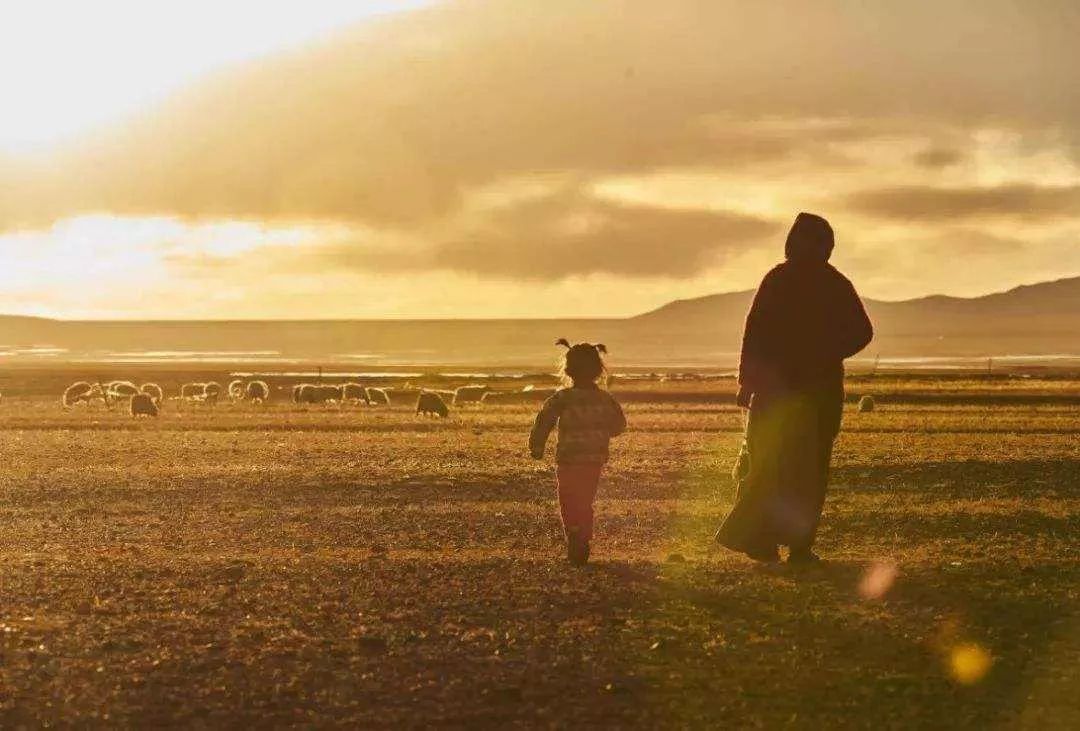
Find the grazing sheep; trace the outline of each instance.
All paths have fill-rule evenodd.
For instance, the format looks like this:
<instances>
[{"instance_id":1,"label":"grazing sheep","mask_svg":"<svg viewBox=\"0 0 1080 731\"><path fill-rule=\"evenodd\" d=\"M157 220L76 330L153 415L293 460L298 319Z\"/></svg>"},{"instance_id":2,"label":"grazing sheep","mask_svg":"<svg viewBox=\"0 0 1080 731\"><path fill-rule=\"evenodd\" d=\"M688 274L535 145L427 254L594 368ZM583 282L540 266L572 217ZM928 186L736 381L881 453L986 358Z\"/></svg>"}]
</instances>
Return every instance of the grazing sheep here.
<instances>
[{"instance_id":1,"label":"grazing sheep","mask_svg":"<svg viewBox=\"0 0 1080 731\"><path fill-rule=\"evenodd\" d=\"M147 416L156 418L159 414L158 406L151 395L147 393L138 393L130 396L129 408L129 412L132 417Z\"/></svg>"},{"instance_id":2,"label":"grazing sheep","mask_svg":"<svg viewBox=\"0 0 1080 731\"><path fill-rule=\"evenodd\" d=\"M253 403L262 403L269 399L270 391L268 384L263 381L256 380L248 383L245 392L246 398Z\"/></svg>"},{"instance_id":3,"label":"grazing sheep","mask_svg":"<svg viewBox=\"0 0 1080 731\"><path fill-rule=\"evenodd\" d=\"M86 397L92 389L92 385L88 382L82 381L78 381L67 387L63 393L61 400L62 408L70 408L76 403L86 400Z\"/></svg>"},{"instance_id":4,"label":"grazing sheep","mask_svg":"<svg viewBox=\"0 0 1080 731\"><path fill-rule=\"evenodd\" d=\"M118 394L125 397L129 397L139 392L138 387L130 381L121 381L119 380L108 383L106 387L107 392Z\"/></svg>"},{"instance_id":5,"label":"grazing sheep","mask_svg":"<svg viewBox=\"0 0 1080 731\"><path fill-rule=\"evenodd\" d=\"M162 387L154 383L145 383L140 387L140 391L145 394L149 395L156 405L160 407L164 398L164 393Z\"/></svg>"},{"instance_id":6,"label":"grazing sheep","mask_svg":"<svg viewBox=\"0 0 1080 731\"><path fill-rule=\"evenodd\" d=\"M238 379L232 381L228 384L227 391L228 398L233 401L243 400L246 392L244 381Z\"/></svg>"},{"instance_id":7,"label":"grazing sheep","mask_svg":"<svg viewBox=\"0 0 1080 731\"><path fill-rule=\"evenodd\" d=\"M418 415L431 416L438 416L445 419L449 413L448 408L442 397L436 393L428 391L421 391L417 399L416 412Z\"/></svg>"},{"instance_id":8,"label":"grazing sheep","mask_svg":"<svg viewBox=\"0 0 1080 731\"><path fill-rule=\"evenodd\" d=\"M101 384L92 385L88 382L80 381L72 384L65 390L62 399L62 407L66 409L72 407L78 403L88 403L93 400L98 400L105 401L104 391Z\"/></svg>"},{"instance_id":9,"label":"grazing sheep","mask_svg":"<svg viewBox=\"0 0 1080 731\"><path fill-rule=\"evenodd\" d=\"M341 402L343 398L344 387L340 385L317 385L315 392L316 398L320 403L335 402Z\"/></svg>"},{"instance_id":10,"label":"grazing sheep","mask_svg":"<svg viewBox=\"0 0 1080 731\"><path fill-rule=\"evenodd\" d=\"M107 384L105 391L105 398L107 404L131 398L133 396L140 393L139 388L129 381L114 381Z\"/></svg>"},{"instance_id":11,"label":"grazing sheep","mask_svg":"<svg viewBox=\"0 0 1080 731\"><path fill-rule=\"evenodd\" d=\"M368 403L372 405L382 405L389 406L391 405L390 398L388 391L384 388L366 387L366 392Z\"/></svg>"},{"instance_id":12,"label":"grazing sheep","mask_svg":"<svg viewBox=\"0 0 1080 731\"><path fill-rule=\"evenodd\" d=\"M330 402L342 401L343 390L341 386L312 384L301 384L294 392L294 399L297 403L308 404L324 404Z\"/></svg>"},{"instance_id":13,"label":"grazing sheep","mask_svg":"<svg viewBox=\"0 0 1080 731\"><path fill-rule=\"evenodd\" d=\"M866 413L874 411L876 405L874 397L868 394L861 397L858 403L858 412L862 413Z\"/></svg>"},{"instance_id":14,"label":"grazing sheep","mask_svg":"<svg viewBox=\"0 0 1080 731\"><path fill-rule=\"evenodd\" d=\"M358 404L362 402L367 403L366 389L360 384L351 382L343 384L342 389L342 401Z\"/></svg>"},{"instance_id":15,"label":"grazing sheep","mask_svg":"<svg viewBox=\"0 0 1080 731\"><path fill-rule=\"evenodd\" d=\"M457 406L467 403L480 403L487 392L491 391L487 386L477 385L470 385L457 388L453 399L453 405Z\"/></svg>"},{"instance_id":16,"label":"grazing sheep","mask_svg":"<svg viewBox=\"0 0 1080 731\"><path fill-rule=\"evenodd\" d=\"M215 382L209 382L204 385L204 391L203 400L210 405L216 405L223 391L221 385Z\"/></svg>"},{"instance_id":17,"label":"grazing sheep","mask_svg":"<svg viewBox=\"0 0 1080 731\"><path fill-rule=\"evenodd\" d=\"M180 393L180 397L182 401L200 401L205 399L206 383L186 383L181 386Z\"/></svg>"},{"instance_id":18,"label":"grazing sheep","mask_svg":"<svg viewBox=\"0 0 1080 731\"><path fill-rule=\"evenodd\" d=\"M304 383L297 386L294 390L294 401L299 404L320 404L340 397L340 390L332 386L328 386Z\"/></svg>"},{"instance_id":19,"label":"grazing sheep","mask_svg":"<svg viewBox=\"0 0 1080 731\"><path fill-rule=\"evenodd\" d=\"M317 385L313 384L304 384L300 386L298 394L298 403L305 404L311 404L318 403L318 398L319 394Z\"/></svg>"}]
</instances>

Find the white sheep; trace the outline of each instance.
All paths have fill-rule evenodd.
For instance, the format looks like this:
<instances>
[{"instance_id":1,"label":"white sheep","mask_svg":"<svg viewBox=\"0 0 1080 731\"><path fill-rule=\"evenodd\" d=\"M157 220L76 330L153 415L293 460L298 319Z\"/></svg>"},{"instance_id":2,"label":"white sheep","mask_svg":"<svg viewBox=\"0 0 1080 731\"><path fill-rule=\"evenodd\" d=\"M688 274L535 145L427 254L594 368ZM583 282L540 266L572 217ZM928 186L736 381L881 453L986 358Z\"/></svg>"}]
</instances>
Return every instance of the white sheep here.
<instances>
[{"instance_id":1,"label":"white sheep","mask_svg":"<svg viewBox=\"0 0 1080 731\"><path fill-rule=\"evenodd\" d=\"M344 389L342 385L323 385L318 387L318 392L324 401L329 402L342 402L344 395Z\"/></svg>"},{"instance_id":2,"label":"white sheep","mask_svg":"<svg viewBox=\"0 0 1080 731\"><path fill-rule=\"evenodd\" d=\"M140 391L145 394L149 395L156 405L160 407L164 398L164 391L160 385L153 383L145 383L140 386Z\"/></svg>"},{"instance_id":3,"label":"white sheep","mask_svg":"<svg viewBox=\"0 0 1080 731\"><path fill-rule=\"evenodd\" d=\"M234 401L243 400L246 391L244 382L238 379L230 382L227 388L227 394L229 399Z\"/></svg>"},{"instance_id":4,"label":"white sheep","mask_svg":"<svg viewBox=\"0 0 1080 731\"><path fill-rule=\"evenodd\" d=\"M252 403L262 403L269 399L270 393L270 389L267 383L263 381L257 380L249 382L246 386L245 393L246 398Z\"/></svg>"},{"instance_id":5,"label":"white sheep","mask_svg":"<svg viewBox=\"0 0 1080 731\"><path fill-rule=\"evenodd\" d=\"M200 401L204 400L206 383L190 382L181 385L180 392L180 404Z\"/></svg>"},{"instance_id":6,"label":"white sheep","mask_svg":"<svg viewBox=\"0 0 1080 731\"><path fill-rule=\"evenodd\" d=\"M204 385L203 394L203 400L210 405L215 405L218 401L223 391L222 386L215 382L209 382Z\"/></svg>"},{"instance_id":7,"label":"white sheep","mask_svg":"<svg viewBox=\"0 0 1080 731\"><path fill-rule=\"evenodd\" d=\"M465 403L477 403L481 402L485 394L490 390L487 386L477 385L461 386L456 389L453 401L453 405L458 406Z\"/></svg>"},{"instance_id":8,"label":"white sheep","mask_svg":"<svg viewBox=\"0 0 1080 731\"><path fill-rule=\"evenodd\" d=\"M365 388L360 383L349 382L342 385L342 401L349 402L356 404L363 402L367 402L367 397Z\"/></svg>"},{"instance_id":9,"label":"white sheep","mask_svg":"<svg viewBox=\"0 0 1080 731\"><path fill-rule=\"evenodd\" d=\"M105 397L104 392L100 384L93 385L88 382L83 381L79 381L70 385L64 392L62 396L62 407L68 409L79 403L88 403L93 400L98 400L105 401Z\"/></svg>"},{"instance_id":10,"label":"white sheep","mask_svg":"<svg viewBox=\"0 0 1080 731\"><path fill-rule=\"evenodd\" d=\"M105 391L106 403L111 404L111 403L128 399L140 392L139 388L129 381L114 381L107 384Z\"/></svg>"},{"instance_id":11,"label":"white sheep","mask_svg":"<svg viewBox=\"0 0 1080 731\"><path fill-rule=\"evenodd\" d=\"M342 402L344 390L342 386L325 384L314 385L306 384L301 390L300 398L302 403L320 404L332 402Z\"/></svg>"}]
</instances>

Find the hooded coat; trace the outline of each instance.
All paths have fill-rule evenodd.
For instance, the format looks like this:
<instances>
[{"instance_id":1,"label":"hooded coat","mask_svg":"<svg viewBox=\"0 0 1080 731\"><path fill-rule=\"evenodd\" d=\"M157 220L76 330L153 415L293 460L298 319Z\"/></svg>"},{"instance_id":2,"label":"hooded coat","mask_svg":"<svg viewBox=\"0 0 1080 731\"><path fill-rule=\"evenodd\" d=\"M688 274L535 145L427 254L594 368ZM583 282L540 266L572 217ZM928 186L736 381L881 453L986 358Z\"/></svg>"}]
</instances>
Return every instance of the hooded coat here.
<instances>
[{"instance_id":1,"label":"hooded coat","mask_svg":"<svg viewBox=\"0 0 1080 731\"><path fill-rule=\"evenodd\" d=\"M741 402L751 397L746 439L750 468L740 483L735 505L716 536L727 547L753 554L769 555L782 545L790 546L793 552L810 552L823 506L833 442L839 430L843 399L843 360L862 350L872 339L872 326L852 283L828 262L834 243L833 231L824 218L800 212L786 239L785 260L766 274L756 294L746 320L739 373Z\"/></svg>"},{"instance_id":2,"label":"hooded coat","mask_svg":"<svg viewBox=\"0 0 1080 731\"><path fill-rule=\"evenodd\" d=\"M816 388L833 388L842 395L843 377L843 360L861 351L872 339L872 326L861 301L850 281L828 262L833 248L833 231L824 218L801 212L790 230L785 247L786 260L767 273L757 291L745 323L739 372L739 384L745 391L767 399L778 393Z\"/></svg>"}]
</instances>

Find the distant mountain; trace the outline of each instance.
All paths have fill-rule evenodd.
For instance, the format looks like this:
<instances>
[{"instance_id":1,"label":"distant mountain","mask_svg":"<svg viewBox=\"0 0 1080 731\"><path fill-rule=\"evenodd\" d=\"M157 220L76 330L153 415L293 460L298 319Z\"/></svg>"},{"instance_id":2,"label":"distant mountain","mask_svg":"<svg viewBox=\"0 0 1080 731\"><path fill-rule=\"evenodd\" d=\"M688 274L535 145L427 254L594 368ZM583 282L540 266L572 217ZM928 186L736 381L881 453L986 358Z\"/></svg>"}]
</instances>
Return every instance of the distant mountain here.
<instances>
[{"instance_id":1,"label":"distant mountain","mask_svg":"<svg viewBox=\"0 0 1080 731\"><path fill-rule=\"evenodd\" d=\"M349 363L360 369L383 365L551 368L559 352L552 344L556 337L607 343L617 364L676 367L735 366L743 322L754 292L742 291L675 301L648 313L625 319L551 320L183 321L68 321L16 316L0 317L0 362L112 361L137 362L142 359L191 360L233 359L251 362ZM875 327L875 340L861 357L980 357L1014 355L1080 355L1080 276L973 298L931 296L896 302L865 300Z\"/></svg>"},{"instance_id":2,"label":"distant mountain","mask_svg":"<svg viewBox=\"0 0 1080 731\"><path fill-rule=\"evenodd\" d=\"M1080 276L1053 281L1016 287L1008 291L970 298L936 295L901 301L863 300L875 325L875 339L867 352L890 356L969 356L1019 354L1041 355L1067 353L1080 355ZM669 331L679 339L703 337L737 344L745 315L753 296L753 291L742 291L676 301L629 320L643 332Z\"/></svg>"}]
</instances>

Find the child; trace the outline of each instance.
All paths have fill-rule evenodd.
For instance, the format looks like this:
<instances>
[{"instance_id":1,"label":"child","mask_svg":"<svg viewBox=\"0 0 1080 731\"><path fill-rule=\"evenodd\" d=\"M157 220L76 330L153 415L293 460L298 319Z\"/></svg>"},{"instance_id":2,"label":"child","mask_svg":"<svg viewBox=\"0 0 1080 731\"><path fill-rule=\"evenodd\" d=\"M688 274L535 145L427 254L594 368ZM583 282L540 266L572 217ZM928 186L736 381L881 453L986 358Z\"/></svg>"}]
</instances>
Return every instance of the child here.
<instances>
[{"instance_id":1,"label":"child","mask_svg":"<svg viewBox=\"0 0 1080 731\"><path fill-rule=\"evenodd\" d=\"M608 461L609 439L625 431L626 423L622 409L609 392L600 389L597 382L606 372L602 357L607 352L603 344L580 343L571 347L567 340L561 338L556 344L567 348L563 368L564 377L572 383L571 387L560 389L545 402L536 418L529 440L530 453L534 459L542 459L549 434L558 424L557 463L557 488L563 525L566 535L568 560L575 565L583 565L588 561L593 525L593 506L603 465Z\"/></svg>"}]
</instances>

